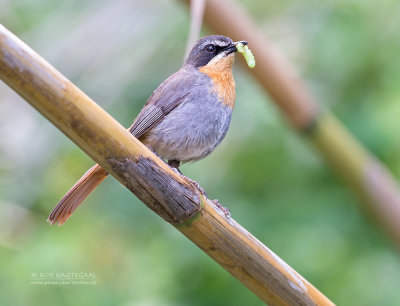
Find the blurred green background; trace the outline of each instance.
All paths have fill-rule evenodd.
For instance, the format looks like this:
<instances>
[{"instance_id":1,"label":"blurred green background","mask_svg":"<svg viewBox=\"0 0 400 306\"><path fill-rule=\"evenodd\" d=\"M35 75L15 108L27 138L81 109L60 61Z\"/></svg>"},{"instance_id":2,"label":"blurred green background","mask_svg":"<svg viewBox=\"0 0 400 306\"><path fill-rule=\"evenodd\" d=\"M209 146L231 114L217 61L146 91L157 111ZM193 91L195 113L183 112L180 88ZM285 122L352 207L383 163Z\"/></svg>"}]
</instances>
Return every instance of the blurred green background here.
<instances>
[{"instance_id":1,"label":"blurred green background","mask_svg":"<svg viewBox=\"0 0 400 306\"><path fill-rule=\"evenodd\" d=\"M0 82L0 305L262 305L261 301L172 227L164 222L110 176L86 201L63 227L50 227L45 220L54 205L93 162L60 132L4 84ZM330 170L303 137L296 135L249 73L237 64L234 70L237 87L237 100L230 130L222 145L207 159L181 167L183 173L198 181L208 194L230 208L234 218L338 305L400 305L400 257L391 242L364 211L348 189ZM241 0L243 5L268 37L276 43L298 69L324 107L331 108L362 143L382 160L398 179L400 175L400 139L398 135L400 112L400 1L310 0L257 1ZM0 0L0 22L26 42L124 125L128 127L154 89L182 64L190 20L187 7L179 1L168 0L136 1L100 1ZM77 285L34 285L33 278L63 272L93 273L97 284Z\"/></svg>"}]
</instances>

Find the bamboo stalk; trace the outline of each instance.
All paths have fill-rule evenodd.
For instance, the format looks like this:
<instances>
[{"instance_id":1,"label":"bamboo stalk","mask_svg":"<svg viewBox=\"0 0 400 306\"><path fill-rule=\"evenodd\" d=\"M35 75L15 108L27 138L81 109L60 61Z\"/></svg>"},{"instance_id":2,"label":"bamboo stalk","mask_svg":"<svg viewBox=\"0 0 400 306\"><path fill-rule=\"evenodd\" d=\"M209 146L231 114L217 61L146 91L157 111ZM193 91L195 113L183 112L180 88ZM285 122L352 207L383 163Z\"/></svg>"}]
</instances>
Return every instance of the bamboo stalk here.
<instances>
[{"instance_id":1,"label":"bamboo stalk","mask_svg":"<svg viewBox=\"0 0 400 306\"><path fill-rule=\"evenodd\" d=\"M396 180L382 163L363 147L357 140L340 122L335 116L327 111L322 111L316 100L296 72L294 68L272 42L269 41L253 22L249 16L232 0L207 0L204 16L206 24L210 26L214 32L229 36L234 40L247 40L256 58L256 67L251 72L269 94L293 127L304 134L319 151L329 164L347 183L356 195L360 197L368 210L372 212L395 243L400 247L400 192Z\"/></svg>"},{"instance_id":2,"label":"bamboo stalk","mask_svg":"<svg viewBox=\"0 0 400 306\"><path fill-rule=\"evenodd\" d=\"M4 27L0 25L0 78L23 97L91 157L130 190L150 208L173 225L264 301L272 305L331 305L333 303L265 246L232 219L228 218L209 200L204 197L195 186L174 171L135 138L114 119L42 58Z\"/></svg>"}]
</instances>

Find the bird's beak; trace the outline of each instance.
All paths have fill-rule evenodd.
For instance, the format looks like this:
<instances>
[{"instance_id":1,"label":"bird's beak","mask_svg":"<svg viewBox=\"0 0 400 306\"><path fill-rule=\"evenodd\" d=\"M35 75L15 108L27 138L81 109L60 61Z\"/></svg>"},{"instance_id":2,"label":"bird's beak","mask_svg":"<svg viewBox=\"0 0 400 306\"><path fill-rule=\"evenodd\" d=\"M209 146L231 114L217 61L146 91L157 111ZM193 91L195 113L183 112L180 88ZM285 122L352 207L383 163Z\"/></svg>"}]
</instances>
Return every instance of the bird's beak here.
<instances>
[{"instance_id":1,"label":"bird's beak","mask_svg":"<svg viewBox=\"0 0 400 306\"><path fill-rule=\"evenodd\" d=\"M236 47L237 44L242 43L243 45L247 45L249 43L246 41L236 41L238 42L234 42L233 45Z\"/></svg>"},{"instance_id":2,"label":"bird's beak","mask_svg":"<svg viewBox=\"0 0 400 306\"><path fill-rule=\"evenodd\" d=\"M236 41L238 42L233 42L233 43L226 47L224 51L226 51L226 55L231 54L229 53L237 52L237 50L236 45L240 43L244 44L242 45L246 45L249 43L246 41Z\"/></svg>"}]
</instances>

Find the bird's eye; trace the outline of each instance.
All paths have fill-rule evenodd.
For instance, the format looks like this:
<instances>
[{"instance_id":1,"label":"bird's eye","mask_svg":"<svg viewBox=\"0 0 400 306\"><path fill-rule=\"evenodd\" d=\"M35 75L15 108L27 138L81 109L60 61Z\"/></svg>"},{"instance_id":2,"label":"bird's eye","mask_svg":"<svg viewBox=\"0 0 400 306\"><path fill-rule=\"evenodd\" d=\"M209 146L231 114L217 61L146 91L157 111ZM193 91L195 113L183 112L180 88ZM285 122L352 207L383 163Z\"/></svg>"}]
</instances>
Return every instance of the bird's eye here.
<instances>
[{"instance_id":1,"label":"bird's eye","mask_svg":"<svg viewBox=\"0 0 400 306\"><path fill-rule=\"evenodd\" d=\"M210 44L205 47L206 51L210 53L214 53L216 49L216 46L211 44Z\"/></svg>"}]
</instances>

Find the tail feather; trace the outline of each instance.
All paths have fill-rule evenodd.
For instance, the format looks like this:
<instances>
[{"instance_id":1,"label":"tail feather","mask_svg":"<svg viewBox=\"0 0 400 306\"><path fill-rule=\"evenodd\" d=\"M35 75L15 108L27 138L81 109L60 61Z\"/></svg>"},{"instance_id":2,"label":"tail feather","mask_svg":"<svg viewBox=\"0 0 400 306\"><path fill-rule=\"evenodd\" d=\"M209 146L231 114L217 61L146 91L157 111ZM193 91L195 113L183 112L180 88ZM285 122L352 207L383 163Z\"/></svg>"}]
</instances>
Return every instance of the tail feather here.
<instances>
[{"instance_id":1,"label":"tail feather","mask_svg":"<svg viewBox=\"0 0 400 306\"><path fill-rule=\"evenodd\" d=\"M100 165L96 164L96 165L90 168L75 184L60 201L57 205L53 210L47 220L52 225L58 222L59 226L63 224L92 191L104 180L107 175L107 171L103 169Z\"/></svg>"}]
</instances>

